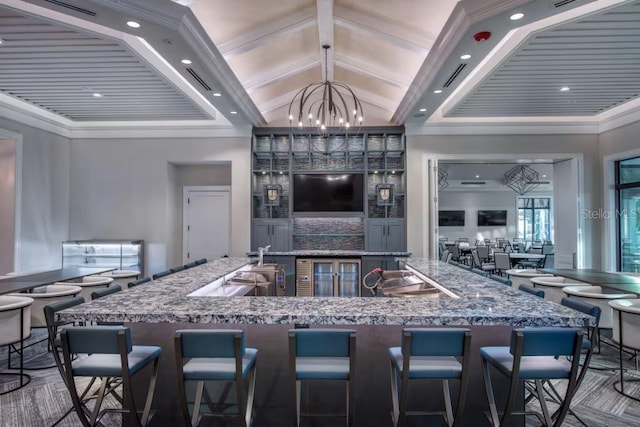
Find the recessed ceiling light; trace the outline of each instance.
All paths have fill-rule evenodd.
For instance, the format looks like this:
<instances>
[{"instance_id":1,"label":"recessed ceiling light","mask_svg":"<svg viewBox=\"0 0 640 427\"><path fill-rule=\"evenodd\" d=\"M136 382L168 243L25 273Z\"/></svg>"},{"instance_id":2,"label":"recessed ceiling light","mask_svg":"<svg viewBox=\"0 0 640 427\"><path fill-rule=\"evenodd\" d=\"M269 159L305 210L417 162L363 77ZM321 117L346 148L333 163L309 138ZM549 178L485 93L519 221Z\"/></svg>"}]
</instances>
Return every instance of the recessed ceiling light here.
<instances>
[{"instance_id":1,"label":"recessed ceiling light","mask_svg":"<svg viewBox=\"0 0 640 427\"><path fill-rule=\"evenodd\" d=\"M434 93L437 94L442 93L442 90L438 89L439 90L434 90L433 94Z\"/></svg>"},{"instance_id":2,"label":"recessed ceiling light","mask_svg":"<svg viewBox=\"0 0 640 427\"><path fill-rule=\"evenodd\" d=\"M187 65L192 64L192 61L188 59L182 59L181 61L182 63Z\"/></svg>"},{"instance_id":3,"label":"recessed ceiling light","mask_svg":"<svg viewBox=\"0 0 640 427\"><path fill-rule=\"evenodd\" d=\"M134 21L128 21L127 24L129 27L134 28L140 28L141 25L138 22Z\"/></svg>"},{"instance_id":4,"label":"recessed ceiling light","mask_svg":"<svg viewBox=\"0 0 640 427\"><path fill-rule=\"evenodd\" d=\"M542 177L545 178L548 176L545 174L543 174Z\"/></svg>"},{"instance_id":5,"label":"recessed ceiling light","mask_svg":"<svg viewBox=\"0 0 640 427\"><path fill-rule=\"evenodd\" d=\"M421 112L426 112L427 109L426 108L422 108L418 110Z\"/></svg>"},{"instance_id":6,"label":"recessed ceiling light","mask_svg":"<svg viewBox=\"0 0 640 427\"><path fill-rule=\"evenodd\" d=\"M3 40L0 36L0 44L1 46L4 42L4 38Z\"/></svg>"},{"instance_id":7,"label":"recessed ceiling light","mask_svg":"<svg viewBox=\"0 0 640 427\"><path fill-rule=\"evenodd\" d=\"M522 19L524 16L524 14L522 13L516 13L510 16L510 20L512 20L514 21Z\"/></svg>"},{"instance_id":8,"label":"recessed ceiling light","mask_svg":"<svg viewBox=\"0 0 640 427\"><path fill-rule=\"evenodd\" d=\"M213 95L214 97L218 97L222 96L222 94L218 92L214 92Z\"/></svg>"},{"instance_id":9,"label":"recessed ceiling light","mask_svg":"<svg viewBox=\"0 0 640 427\"><path fill-rule=\"evenodd\" d=\"M571 89L567 86L564 86L559 89L562 92L566 92L570 90Z\"/></svg>"},{"instance_id":10,"label":"recessed ceiling light","mask_svg":"<svg viewBox=\"0 0 640 427\"><path fill-rule=\"evenodd\" d=\"M465 60L470 59L471 57L471 55L469 54L463 54L460 58L460 59Z\"/></svg>"},{"instance_id":11,"label":"recessed ceiling light","mask_svg":"<svg viewBox=\"0 0 640 427\"><path fill-rule=\"evenodd\" d=\"M92 96L96 98L100 98L104 96L103 95L99 93L95 92L97 93L93 93Z\"/></svg>"},{"instance_id":12,"label":"recessed ceiling light","mask_svg":"<svg viewBox=\"0 0 640 427\"><path fill-rule=\"evenodd\" d=\"M233 115L237 114L237 111L230 111L230 114L234 114Z\"/></svg>"},{"instance_id":13,"label":"recessed ceiling light","mask_svg":"<svg viewBox=\"0 0 640 427\"><path fill-rule=\"evenodd\" d=\"M475 178L480 178L480 176L479 175L475 175Z\"/></svg>"}]
</instances>

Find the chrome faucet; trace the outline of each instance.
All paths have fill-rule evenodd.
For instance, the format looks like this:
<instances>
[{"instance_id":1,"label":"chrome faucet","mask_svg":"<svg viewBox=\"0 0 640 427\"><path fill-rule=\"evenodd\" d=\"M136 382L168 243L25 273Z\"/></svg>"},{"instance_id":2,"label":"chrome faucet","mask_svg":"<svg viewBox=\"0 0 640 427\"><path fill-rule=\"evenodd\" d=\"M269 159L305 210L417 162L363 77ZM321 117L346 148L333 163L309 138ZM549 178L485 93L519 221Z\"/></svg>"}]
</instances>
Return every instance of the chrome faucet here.
<instances>
[{"instance_id":1,"label":"chrome faucet","mask_svg":"<svg viewBox=\"0 0 640 427\"><path fill-rule=\"evenodd\" d=\"M265 252L266 253L268 253L268 251L271 246L272 245L268 245L265 247L259 247L258 250L258 255L259 259L258 262L258 266L262 267L264 264L263 260Z\"/></svg>"}]
</instances>

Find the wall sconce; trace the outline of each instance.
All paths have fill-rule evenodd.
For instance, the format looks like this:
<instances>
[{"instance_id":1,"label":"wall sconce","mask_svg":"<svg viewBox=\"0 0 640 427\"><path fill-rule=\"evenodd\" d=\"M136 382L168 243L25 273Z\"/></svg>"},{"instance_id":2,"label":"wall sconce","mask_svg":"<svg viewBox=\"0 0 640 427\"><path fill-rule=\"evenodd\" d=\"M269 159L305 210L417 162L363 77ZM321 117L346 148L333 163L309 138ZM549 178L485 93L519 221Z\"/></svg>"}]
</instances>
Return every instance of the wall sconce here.
<instances>
[{"instance_id":1,"label":"wall sconce","mask_svg":"<svg viewBox=\"0 0 640 427\"><path fill-rule=\"evenodd\" d=\"M393 192L394 186L393 184L376 184L376 190L377 206L392 206L394 203L394 196Z\"/></svg>"},{"instance_id":2,"label":"wall sconce","mask_svg":"<svg viewBox=\"0 0 640 427\"><path fill-rule=\"evenodd\" d=\"M275 184L264 185L264 206L280 206L280 198L282 191L281 185Z\"/></svg>"}]
</instances>

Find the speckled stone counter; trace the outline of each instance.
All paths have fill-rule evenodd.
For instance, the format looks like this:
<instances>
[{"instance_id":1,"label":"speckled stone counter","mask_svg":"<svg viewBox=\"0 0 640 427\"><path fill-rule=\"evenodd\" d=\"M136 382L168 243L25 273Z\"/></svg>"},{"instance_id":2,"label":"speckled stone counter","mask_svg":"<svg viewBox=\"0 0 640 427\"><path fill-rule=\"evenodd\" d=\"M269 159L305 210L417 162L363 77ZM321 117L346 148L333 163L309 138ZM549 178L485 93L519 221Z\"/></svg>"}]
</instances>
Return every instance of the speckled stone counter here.
<instances>
[{"instance_id":1,"label":"speckled stone counter","mask_svg":"<svg viewBox=\"0 0 640 427\"><path fill-rule=\"evenodd\" d=\"M281 252L271 251L264 254L267 256L284 256L307 257L345 257L349 256L353 257L368 256L384 256L407 257L411 256L411 252L376 252L352 250L296 250L294 251ZM246 256L254 257L258 257L258 252L248 252Z\"/></svg>"},{"instance_id":2,"label":"speckled stone counter","mask_svg":"<svg viewBox=\"0 0 640 427\"><path fill-rule=\"evenodd\" d=\"M591 319L575 311L510 288L491 280L459 268L436 261L409 258L408 264L457 294L461 298L453 298L442 295L438 298L366 298L300 297L189 297L189 293L248 263L247 258L224 258L168 276L122 292L66 310L61 314L65 320L165 323L308 324L323 325L444 325L575 326L585 325Z\"/></svg>"}]
</instances>

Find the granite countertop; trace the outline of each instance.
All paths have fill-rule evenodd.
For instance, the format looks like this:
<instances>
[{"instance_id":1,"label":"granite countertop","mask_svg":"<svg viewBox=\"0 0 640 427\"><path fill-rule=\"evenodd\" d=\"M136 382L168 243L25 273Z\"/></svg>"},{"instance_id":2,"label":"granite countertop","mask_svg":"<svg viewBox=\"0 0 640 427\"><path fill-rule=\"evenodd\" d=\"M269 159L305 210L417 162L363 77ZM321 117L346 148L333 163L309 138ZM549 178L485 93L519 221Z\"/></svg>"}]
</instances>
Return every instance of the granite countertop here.
<instances>
[{"instance_id":1,"label":"granite countertop","mask_svg":"<svg viewBox=\"0 0 640 427\"><path fill-rule=\"evenodd\" d=\"M592 322L592 318L562 306L533 296L454 266L433 260L409 259L408 264L457 294L461 298L452 298L444 295L438 298L392 298L278 297L189 297L188 294L250 262L249 258L223 258L60 312L62 319L87 321L172 323L319 324L354 325L358 324L381 325L494 325L531 326L582 326Z\"/></svg>"},{"instance_id":2,"label":"granite countertop","mask_svg":"<svg viewBox=\"0 0 640 427\"><path fill-rule=\"evenodd\" d=\"M341 257L352 256L356 257L365 256L388 256L407 257L411 256L411 252L377 252L353 250L297 250L293 251L288 251L284 252L270 251L264 254L267 256L281 256L312 257ZM253 252L247 252L247 256L252 257L257 257L259 252L255 251Z\"/></svg>"}]
</instances>

